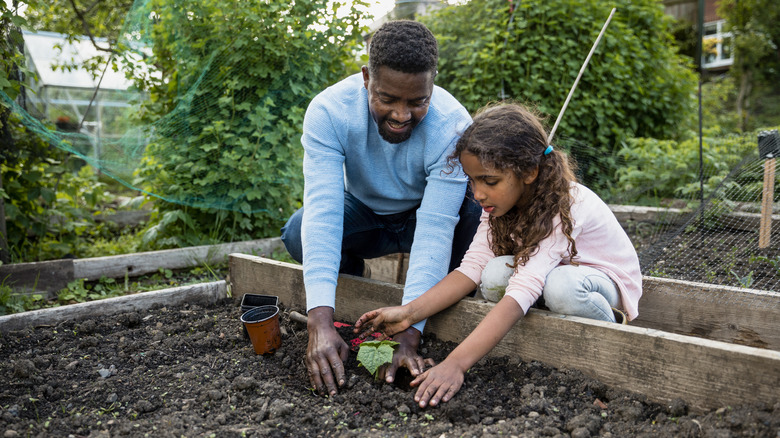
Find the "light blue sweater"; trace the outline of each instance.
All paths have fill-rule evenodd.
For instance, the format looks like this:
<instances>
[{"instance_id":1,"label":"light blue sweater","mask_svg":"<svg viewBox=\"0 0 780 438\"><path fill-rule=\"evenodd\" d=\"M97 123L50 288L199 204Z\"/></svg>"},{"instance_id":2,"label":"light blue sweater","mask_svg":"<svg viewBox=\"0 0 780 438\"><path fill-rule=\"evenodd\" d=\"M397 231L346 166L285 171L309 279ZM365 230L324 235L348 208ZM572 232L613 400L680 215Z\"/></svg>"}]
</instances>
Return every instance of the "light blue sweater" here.
<instances>
[{"instance_id":1,"label":"light blue sweater","mask_svg":"<svg viewBox=\"0 0 780 438\"><path fill-rule=\"evenodd\" d=\"M403 212L420 204L403 297L403 304L411 302L447 275L454 231L466 188L466 179L460 168L448 174L446 160L459 136L472 121L467 110L443 88L434 87L428 113L407 141L394 145L383 140L369 111L367 91L364 86L362 76L359 72L326 89L313 99L307 110L304 120L302 142L304 149L303 171L305 180L302 232L304 282L307 300L307 310L321 306L335 307L335 295L342 243L345 189L379 215ZM422 331L424 325L422 321L414 326Z\"/></svg>"}]
</instances>

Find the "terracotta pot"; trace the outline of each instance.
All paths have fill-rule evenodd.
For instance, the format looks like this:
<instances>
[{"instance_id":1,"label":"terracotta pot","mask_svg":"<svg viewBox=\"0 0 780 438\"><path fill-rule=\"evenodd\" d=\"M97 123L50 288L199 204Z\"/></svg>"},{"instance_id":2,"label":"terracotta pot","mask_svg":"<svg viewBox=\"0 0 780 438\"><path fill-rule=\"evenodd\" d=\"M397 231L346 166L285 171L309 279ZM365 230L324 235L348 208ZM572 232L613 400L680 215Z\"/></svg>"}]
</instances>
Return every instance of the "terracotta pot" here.
<instances>
[{"instance_id":1,"label":"terracotta pot","mask_svg":"<svg viewBox=\"0 0 780 438\"><path fill-rule=\"evenodd\" d=\"M273 354L281 345L281 334L279 322L279 307L271 305L266 305L253 308L242 315L241 320L248 333L250 339L256 354Z\"/></svg>"},{"instance_id":2,"label":"terracotta pot","mask_svg":"<svg viewBox=\"0 0 780 438\"><path fill-rule=\"evenodd\" d=\"M240 306L241 310L241 315L256 307L267 305L278 306L278 297L274 296L258 294L252 294L248 293L243 295ZM242 326L243 335L245 339L249 338L246 328Z\"/></svg>"}]
</instances>

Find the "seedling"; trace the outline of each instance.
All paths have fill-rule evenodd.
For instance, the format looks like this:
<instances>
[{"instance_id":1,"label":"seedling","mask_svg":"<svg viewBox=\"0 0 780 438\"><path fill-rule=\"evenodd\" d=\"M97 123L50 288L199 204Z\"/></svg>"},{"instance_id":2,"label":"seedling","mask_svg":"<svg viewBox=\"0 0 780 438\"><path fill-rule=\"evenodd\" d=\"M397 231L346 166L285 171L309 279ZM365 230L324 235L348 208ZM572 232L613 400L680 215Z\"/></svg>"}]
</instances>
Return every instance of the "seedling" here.
<instances>
[{"instance_id":1,"label":"seedling","mask_svg":"<svg viewBox=\"0 0 780 438\"><path fill-rule=\"evenodd\" d=\"M361 366L365 367L377 380L378 377L378 370L381 366L392 362L393 354L399 343L394 341L384 340L382 341L365 341L360 344L357 360L359 361Z\"/></svg>"}]
</instances>

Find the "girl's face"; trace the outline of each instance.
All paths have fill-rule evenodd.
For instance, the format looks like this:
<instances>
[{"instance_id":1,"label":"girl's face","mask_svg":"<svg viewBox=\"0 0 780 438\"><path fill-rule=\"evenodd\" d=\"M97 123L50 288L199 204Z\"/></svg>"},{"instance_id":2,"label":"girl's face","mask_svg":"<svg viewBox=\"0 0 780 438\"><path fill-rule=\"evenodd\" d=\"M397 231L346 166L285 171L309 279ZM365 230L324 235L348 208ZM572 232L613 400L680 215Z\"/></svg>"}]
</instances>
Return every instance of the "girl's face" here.
<instances>
[{"instance_id":1,"label":"girl's face","mask_svg":"<svg viewBox=\"0 0 780 438\"><path fill-rule=\"evenodd\" d=\"M505 214L514 207L524 205L528 200L530 190L528 186L534 182L538 174L538 167L524 177L519 179L512 170L500 171L489 168L485 168L476 156L468 152L463 152L460 156L460 162L469 179L469 183L475 198L480 204L484 211L495 217L499 217Z\"/></svg>"}]
</instances>

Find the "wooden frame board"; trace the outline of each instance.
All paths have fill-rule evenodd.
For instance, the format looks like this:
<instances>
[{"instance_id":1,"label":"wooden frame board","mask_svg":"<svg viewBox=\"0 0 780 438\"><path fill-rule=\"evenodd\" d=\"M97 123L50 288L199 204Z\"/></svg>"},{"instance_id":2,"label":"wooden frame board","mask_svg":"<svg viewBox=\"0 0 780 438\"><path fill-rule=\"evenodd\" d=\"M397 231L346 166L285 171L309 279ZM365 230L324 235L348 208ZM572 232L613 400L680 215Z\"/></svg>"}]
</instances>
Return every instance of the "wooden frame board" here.
<instances>
[{"instance_id":1,"label":"wooden frame board","mask_svg":"<svg viewBox=\"0 0 780 438\"><path fill-rule=\"evenodd\" d=\"M135 277L156 272L160 269L181 269L206 264L213 264L225 262L229 254L237 252L251 254L269 254L284 247L279 237L265 239L231 243L146 252L122 255L80 259L69 259L29 263L9 264L0 266L0 277L6 285L23 292L55 292L67 287L68 283L76 279L97 280L103 277L112 278Z\"/></svg>"},{"instance_id":2,"label":"wooden frame board","mask_svg":"<svg viewBox=\"0 0 780 438\"><path fill-rule=\"evenodd\" d=\"M568 316L533 309L520 321L490 354L497 355L515 355L527 361L537 360L555 367L576 369L609 385L645 394L649 399L664 403L676 398L682 398L694 409L710 409L732 404L760 402L771 404L780 401L780 351L753 347L674 333L656 328L639 326L633 323L627 326ZM244 293L260 293L278 296L281 303L290 309L305 310L305 296L301 266L240 254L231 254L230 259L230 277L234 299L240 300ZM401 303L402 285L342 275L339 279L336 298L336 318L346 321L355 321L363 312L379 307ZM468 298L429 319L425 331L447 341L460 342L471 332L492 307L491 303ZM657 318L649 308L657 305L674 309L676 297L686 298L685 293L663 294L674 284L664 284L665 288L648 286L646 294L666 297L647 301L647 309L639 308L651 314L643 324L651 326ZM778 296L759 294L758 299L768 303L777 300ZM780 321L776 307L766 327ZM703 315L724 316L716 312L701 311ZM683 318L682 325L692 324L693 319Z\"/></svg>"},{"instance_id":3,"label":"wooden frame board","mask_svg":"<svg viewBox=\"0 0 780 438\"><path fill-rule=\"evenodd\" d=\"M0 316L0 334L32 327L51 326L66 321L87 317L91 318L108 316L124 312L148 310L155 306L178 306L186 303L193 304L212 304L223 298L227 297L227 285L225 280L196 284L105 299L74 304L58 307L48 308Z\"/></svg>"}]
</instances>

